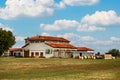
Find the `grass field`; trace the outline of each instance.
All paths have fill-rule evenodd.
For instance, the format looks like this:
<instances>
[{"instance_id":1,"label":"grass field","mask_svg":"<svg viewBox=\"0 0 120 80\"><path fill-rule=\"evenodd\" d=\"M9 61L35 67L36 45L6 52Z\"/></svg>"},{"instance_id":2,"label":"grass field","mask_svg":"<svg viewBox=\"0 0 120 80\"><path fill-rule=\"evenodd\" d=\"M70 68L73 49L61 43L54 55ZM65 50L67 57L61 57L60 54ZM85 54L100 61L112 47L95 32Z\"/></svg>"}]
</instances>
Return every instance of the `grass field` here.
<instances>
[{"instance_id":1,"label":"grass field","mask_svg":"<svg viewBox=\"0 0 120 80\"><path fill-rule=\"evenodd\" d=\"M120 59L110 60L102 60L104 59L98 60L88 60L70 59L63 59L55 58L49 59L31 58L0 58L0 80L120 80Z\"/></svg>"}]
</instances>

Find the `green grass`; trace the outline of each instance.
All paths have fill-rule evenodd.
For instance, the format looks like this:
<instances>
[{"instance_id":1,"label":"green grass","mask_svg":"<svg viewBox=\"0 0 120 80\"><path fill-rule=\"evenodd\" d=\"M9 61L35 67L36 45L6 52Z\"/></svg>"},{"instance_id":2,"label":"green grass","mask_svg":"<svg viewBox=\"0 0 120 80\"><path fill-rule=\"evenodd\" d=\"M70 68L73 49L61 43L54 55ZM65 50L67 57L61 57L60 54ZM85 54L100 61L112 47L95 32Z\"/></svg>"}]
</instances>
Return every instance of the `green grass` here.
<instances>
[{"instance_id":1,"label":"green grass","mask_svg":"<svg viewBox=\"0 0 120 80\"><path fill-rule=\"evenodd\" d=\"M49 59L31 58L0 58L0 80L120 80L120 59L110 60L102 60L104 59L98 60L88 60L70 59L63 59L55 58Z\"/></svg>"}]
</instances>

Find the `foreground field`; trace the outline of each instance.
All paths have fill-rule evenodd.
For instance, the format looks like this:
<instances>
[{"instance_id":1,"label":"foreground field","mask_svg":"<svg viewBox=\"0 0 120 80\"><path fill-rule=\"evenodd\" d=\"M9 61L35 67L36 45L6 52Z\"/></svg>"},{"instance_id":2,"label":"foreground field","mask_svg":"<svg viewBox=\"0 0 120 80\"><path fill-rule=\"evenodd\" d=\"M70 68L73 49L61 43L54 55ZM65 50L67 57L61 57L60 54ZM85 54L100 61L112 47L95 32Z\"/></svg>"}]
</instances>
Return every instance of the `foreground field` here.
<instances>
[{"instance_id":1,"label":"foreground field","mask_svg":"<svg viewBox=\"0 0 120 80\"><path fill-rule=\"evenodd\" d=\"M59 58L52 59L48 59L30 58L0 58L0 80L120 80L120 59L112 60L88 60L70 59L57 59Z\"/></svg>"}]
</instances>

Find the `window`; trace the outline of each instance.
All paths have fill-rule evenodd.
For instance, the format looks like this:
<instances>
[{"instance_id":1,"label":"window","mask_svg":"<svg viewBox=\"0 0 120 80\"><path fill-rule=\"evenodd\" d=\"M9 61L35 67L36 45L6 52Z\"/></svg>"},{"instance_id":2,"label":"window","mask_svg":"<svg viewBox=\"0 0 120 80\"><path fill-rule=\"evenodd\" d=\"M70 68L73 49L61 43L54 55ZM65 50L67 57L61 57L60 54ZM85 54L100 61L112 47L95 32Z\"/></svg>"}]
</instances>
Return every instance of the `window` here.
<instances>
[{"instance_id":1,"label":"window","mask_svg":"<svg viewBox=\"0 0 120 80\"><path fill-rule=\"evenodd\" d=\"M39 56L39 52L35 52L35 55L38 56Z\"/></svg>"},{"instance_id":2,"label":"window","mask_svg":"<svg viewBox=\"0 0 120 80\"><path fill-rule=\"evenodd\" d=\"M34 41L29 41L32 43L34 43Z\"/></svg>"},{"instance_id":3,"label":"window","mask_svg":"<svg viewBox=\"0 0 120 80\"><path fill-rule=\"evenodd\" d=\"M41 40L41 42L46 42L43 40Z\"/></svg>"},{"instance_id":4,"label":"window","mask_svg":"<svg viewBox=\"0 0 120 80\"><path fill-rule=\"evenodd\" d=\"M82 55L82 53L78 53L80 54L81 57Z\"/></svg>"},{"instance_id":5,"label":"window","mask_svg":"<svg viewBox=\"0 0 120 80\"><path fill-rule=\"evenodd\" d=\"M39 43L39 41L35 41L35 43Z\"/></svg>"},{"instance_id":6,"label":"window","mask_svg":"<svg viewBox=\"0 0 120 80\"><path fill-rule=\"evenodd\" d=\"M19 51L18 56L21 56L21 53Z\"/></svg>"},{"instance_id":7,"label":"window","mask_svg":"<svg viewBox=\"0 0 120 80\"><path fill-rule=\"evenodd\" d=\"M46 49L46 54L52 54L52 49Z\"/></svg>"}]
</instances>

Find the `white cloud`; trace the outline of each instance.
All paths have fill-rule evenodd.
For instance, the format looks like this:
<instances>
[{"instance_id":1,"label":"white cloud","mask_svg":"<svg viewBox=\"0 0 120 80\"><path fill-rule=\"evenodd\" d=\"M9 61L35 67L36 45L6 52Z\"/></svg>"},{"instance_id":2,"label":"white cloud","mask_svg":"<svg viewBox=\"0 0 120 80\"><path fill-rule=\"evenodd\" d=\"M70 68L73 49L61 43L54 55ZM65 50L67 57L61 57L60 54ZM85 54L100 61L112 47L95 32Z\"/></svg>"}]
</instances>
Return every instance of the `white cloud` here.
<instances>
[{"instance_id":1,"label":"white cloud","mask_svg":"<svg viewBox=\"0 0 120 80\"><path fill-rule=\"evenodd\" d=\"M15 36L16 40L16 42L14 46L12 47L16 48L20 48L25 44L24 40L26 37L19 36Z\"/></svg>"},{"instance_id":2,"label":"white cloud","mask_svg":"<svg viewBox=\"0 0 120 80\"><path fill-rule=\"evenodd\" d=\"M110 11L103 11L99 12L101 11L96 11L94 14L90 15L89 14L85 16L81 19L80 25L78 26L77 31L92 31L90 32L95 31L104 31L107 29L104 27L97 27L100 26L104 26L113 25L120 24L120 16L118 16L116 12L112 10L108 10Z\"/></svg>"},{"instance_id":3,"label":"white cloud","mask_svg":"<svg viewBox=\"0 0 120 80\"><path fill-rule=\"evenodd\" d=\"M59 28L58 26L53 24L54 25L46 24L40 24L40 28L44 29L45 30L50 31L48 30L56 31L60 30L60 26Z\"/></svg>"},{"instance_id":4,"label":"white cloud","mask_svg":"<svg viewBox=\"0 0 120 80\"><path fill-rule=\"evenodd\" d=\"M4 8L0 8L0 18L5 19L13 19L20 16L25 16L34 17L38 16L40 17L44 17L53 15L54 11L58 9L60 9L66 7L66 5L75 6L91 5L95 4L100 0L62 0L58 3L55 2L55 0L6 0L5 6Z\"/></svg>"},{"instance_id":5,"label":"white cloud","mask_svg":"<svg viewBox=\"0 0 120 80\"><path fill-rule=\"evenodd\" d=\"M111 10L109 11L100 11L102 12L97 11L93 14L91 15L87 15L82 18L80 22L79 22L75 20L64 20L66 19L62 20L57 20L52 24L40 24L40 27L45 30L49 30L54 31L52 30L56 31L60 30L73 28L77 30L78 31L84 31L88 32L99 31L104 31L107 29L103 26L113 25L120 24L120 16L117 15L115 11ZM100 27L101 26L103 27Z\"/></svg>"},{"instance_id":6,"label":"white cloud","mask_svg":"<svg viewBox=\"0 0 120 80\"><path fill-rule=\"evenodd\" d=\"M73 33L66 33L64 34L60 34L56 36L61 37L63 37L71 41L71 45L72 44L76 46L82 46L86 44L81 43L81 36L78 35Z\"/></svg>"},{"instance_id":7,"label":"white cloud","mask_svg":"<svg viewBox=\"0 0 120 80\"><path fill-rule=\"evenodd\" d=\"M45 30L56 30L54 31L65 29L74 28L78 26L79 24L80 23L74 20L67 20L63 19L65 20L57 20L52 24L40 24L40 27Z\"/></svg>"},{"instance_id":8,"label":"white cloud","mask_svg":"<svg viewBox=\"0 0 120 80\"><path fill-rule=\"evenodd\" d=\"M25 37L19 36L14 37L16 38L16 41L24 41Z\"/></svg>"},{"instance_id":9,"label":"white cloud","mask_svg":"<svg viewBox=\"0 0 120 80\"><path fill-rule=\"evenodd\" d=\"M4 25L5 24L0 23L0 28L4 29L2 30L13 31L13 29Z\"/></svg>"},{"instance_id":10,"label":"white cloud","mask_svg":"<svg viewBox=\"0 0 120 80\"><path fill-rule=\"evenodd\" d=\"M92 48L93 44L92 43L92 47L91 44L91 43L97 40L97 39L91 36L81 36L77 34L73 33L66 33L62 35L58 35L59 37L63 37L71 41L71 44L75 45L73 46L84 47L91 47Z\"/></svg>"},{"instance_id":11,"label":"white cloud","mask_svg":"<svg viewBox=\"0 0 120 80\"><path fill-rule=\"evenodd\" d=\"M110 45L114 43L110 40L97 40L91 43L94 45L100 45L104 46L105 45Z\"/></svg>"},{"instance_id":12,"label":"white cloud","mask_svg":"<svg viewBox=\"0 0 120 80\"><path fill-rule=\"evenodd\" d=\"M101 27L92 26L87 24L81 24L83 25L79 25L77 29L77 31L84 31L88 32L97 31L105 31L105 28Z\"/></svg>"},{"instance_id":13,"label":"white cloud","mask_svg":"<svg viewBox=\"0 0 120 80\"><path fill-rule=\"evenodd\" d=\"M119 23L120 25L120 16L118 16L116 12L112 10L108 10L110 11L96 11L94 14L90 15L89 14L84 17L83 18L81 21L83 24L87 24L86 23L90 25L101 25L105 26L114 24L118 24Z\"/></svg>"},{"instance_id":14,"label":"white cloud","mask_svg":"<svg viewBox=\"0 0 120 80\"><path fill-rule=\"evenodd\" d=\"M14 48L22 48L20 47L24 46L25 42L23 41L17 41L13 47Z\"/></svg>"},{"instance_id":15,"label":"white cloud","mask_svg":"<svg viewBox=\"0 0 120 80\"><path fill-rule=\"evenodd\" d=\"M84 36L80 38L84 41L94 41L96 39L90 36Z\"/></svg>"},{"instance_id":16,"label":"white cloud","mask_svg":"<svg viewBox=\"0 0 120 80\"><path fill-rule=\"evenodd\" d=\"M63 0L63 1L66 5L75 6L80 6L89 5L93 5L99 2L99 0Z\"/></svg>"},{"instance_id":17,"label":"white cloud","mask_svg":"<svg viewBox=\"0 0 120 80\"><path fill-rule=\"evenodd\" d=\"M45 16L49 16L53 14L55 9L59 8L63 8L64 6L65 5L61 2L59 3L55 3L54 0L6 0L6 4L4 5L6 5L5 8L0 8L0 18L5 19L12 19L21 15L32 16L30 17L38 16L42 17Z\"/></svg>"},{"instance_id":18,"label":"white cloud","mask_svg":"<svg viewBox=\"0 0 120 80\"><path fill-rule=\"evenodd\" d=\"M120 48L119 44L120 46L120 38L114 37L109 38L104 40L100 39L90 36L81 36L77 34L73 33L66 33L62 35L58 35L59 37L63 37L71 41L72 44L76 46L80 46L80 47L84 46L92 48L97 51L102 52L108 51L110 49L115 48L119 49Z\"/></svg>"},{"instance_id":19,"label":"white cloud","mask_svg":"<svg viewBox=\"0 0 120 80\"><path fill-rule=\"evenodd\" d=\"M74 42L79 43L81 41L85 42L86 41L92 41L96 40L94 37L90 36L82 36L72 33L66 33L62 35L58 35L59 37L63 37L71 40Z\"/></svg>"},{"instance_id":20,"label":"white cloud","mask_svg":"<svg viewBox=\"0 0 120 80\"><path fill-rule=\"evenodd\" d=\"M51 35L45 32L41 33L42 36L51 36Z\"/></svg>"},{"instance_id":21,"label":"white cloud","mask_svg":"<svg viewBox=\"0 0 120 80\"><path fill-rule=\"evenodd\" d=\"M69 38L75 37L73 39L80 37L81 36L76 35L78 34L70 33L66 33L62 35L61 36L60 34L56 36L60 37Z\"/></svg>"},{"instance_id":22,"label":"white cloud","mask_svg":"<svg viewBox=\"0 0 120 80\"><path fill-rule=\"evenodd\" d=\"M67 20L63 19L65 20L57 20L52 24L40 24L40 28L41 28L48 31L50 30L53 31L59 31L60 30L73 28L77 30L78 31L84 31L88 32L97 31L104 31L105 29L105 28L93 26L91 26L87 24L82 24L79 22L75 20Z\"/></svg>"},{"instance_id":23,"label":"white cloud","mask_svg":"<svg viewBox=\"0 0 120 80\"><path fill-rule=\"evenodd\" d=\"M120 41L120 38L116 37L111 37L110 39L113 41Z\"/></svg>"}]
</instances>

